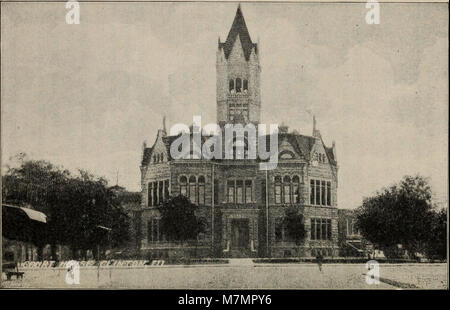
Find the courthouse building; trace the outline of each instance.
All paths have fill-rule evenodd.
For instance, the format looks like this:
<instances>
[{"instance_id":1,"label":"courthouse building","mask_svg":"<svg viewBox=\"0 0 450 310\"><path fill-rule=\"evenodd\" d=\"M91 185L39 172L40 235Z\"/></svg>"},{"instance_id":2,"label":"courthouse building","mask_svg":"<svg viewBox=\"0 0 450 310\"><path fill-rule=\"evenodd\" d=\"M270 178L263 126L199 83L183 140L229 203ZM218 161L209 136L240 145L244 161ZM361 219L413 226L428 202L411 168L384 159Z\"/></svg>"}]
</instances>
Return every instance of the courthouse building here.
<instances>
[{"instance_id":1,"label":"courthouse building","mask_svg":"<svg viewBox=\"0 0 450 310\"><path fill-rule=\"evenodd\" d=\"M175 159L170 156L170 145L178 136L169 136L164 125L158 132L152 148L144 145L141 166L142 202L142 228L141 250L150 253L166 252L170 255L191 255L195 249L195 255L213 257L266 257L315 256L319 249L326 256L338 256L337 164L335 146L326 147L314 120L312 135L300 134L283 126L279 128L278 141L278 164L275 170L260 170L259 159L203 159ZM261 113L259 44L252 41L239 6L225 43L218 41L216 70L217 78L217 124L260 124ZM197 215L205 218L208 225L205 233L201 234L195 242L182 244L167 241L159 226L160 216L156 208L163 200L180 194L186 196L199 207ZM288 238L282 222L286 209L292 205L303 215L305 228L307 232L304 242L299 246Z\"/></svg>"}]
</instances>

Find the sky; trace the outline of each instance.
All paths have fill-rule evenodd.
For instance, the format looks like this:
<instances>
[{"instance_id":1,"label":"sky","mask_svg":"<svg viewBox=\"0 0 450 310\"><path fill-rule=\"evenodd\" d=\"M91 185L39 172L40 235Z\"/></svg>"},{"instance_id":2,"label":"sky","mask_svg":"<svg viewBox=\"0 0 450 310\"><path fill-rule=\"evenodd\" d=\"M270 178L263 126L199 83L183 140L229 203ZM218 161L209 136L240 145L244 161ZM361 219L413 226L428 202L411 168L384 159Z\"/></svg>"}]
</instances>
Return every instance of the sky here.
<instances>
[{"instance_id":1,"label":"sky","mask_svg":"<svg viewBox=\"0 0 450 310\"><path fill-rule=\"evenodd\" d=\"M67 25L65 3L2 3L1 54L2 169L10 162L9 158L22 151L34 159L44 159L74 171L79 168L107 178L113 186L117 182L132 191L140 191L140 165L143 141L152 146L166 114L168 128L175 123L191 124L193 115L201 115L203 125L216 120L216 88L215 63L218 37L225 40L235 15L237 3L84 3L80 4L80 25ZM312 135L312 114L316 115L318 128L327 147L335 140L339 167L338 208L355 208L368 196L408 175L420 174L428 178L438 200L448 202L448 4L381 4L380 25L365 24L365 3L304 4L243 3L241 7L252 39L260 42L262 123L283 123L305 135Z\"/></svg>"}]
</instances>

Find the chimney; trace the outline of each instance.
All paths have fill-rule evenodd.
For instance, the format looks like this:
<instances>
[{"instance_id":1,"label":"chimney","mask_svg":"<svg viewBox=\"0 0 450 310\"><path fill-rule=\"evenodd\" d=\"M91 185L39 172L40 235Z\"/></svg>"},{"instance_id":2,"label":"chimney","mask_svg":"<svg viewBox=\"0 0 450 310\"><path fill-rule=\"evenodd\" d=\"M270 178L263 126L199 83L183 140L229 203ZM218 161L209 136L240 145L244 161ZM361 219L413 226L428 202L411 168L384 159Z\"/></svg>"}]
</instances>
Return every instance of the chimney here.
<instances>
[{"instance_id":1,"label":"chimney","mask_svg":"<svg viewBox=\"0 0 450 310\"><path fill-rule=\"evenodd\" d=\"M317 138L315 139L320 139L321 137L320 131L316 129L316 119L314 114L313 116L313 134L312 132L313 137Z\"/></svg>"},{"instance_id":2,"label":"chimney","mask_svg":"<svg viewBox=\"0 0 450 310\"><path fill-rule=\"evenodd\" d=\"M164 114L163 119L163 135L165 136L167 135L166 124L166 117Z\"/></svg>"}]
</instances>

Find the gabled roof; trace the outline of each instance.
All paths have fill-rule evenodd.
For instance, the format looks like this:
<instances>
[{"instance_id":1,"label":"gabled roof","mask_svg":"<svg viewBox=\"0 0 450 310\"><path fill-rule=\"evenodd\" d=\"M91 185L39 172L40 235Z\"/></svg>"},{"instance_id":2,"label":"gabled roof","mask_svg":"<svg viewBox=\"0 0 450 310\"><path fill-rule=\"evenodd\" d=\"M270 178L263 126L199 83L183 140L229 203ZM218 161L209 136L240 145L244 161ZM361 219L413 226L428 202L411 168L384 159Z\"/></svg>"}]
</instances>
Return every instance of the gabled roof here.
<instances>
[{"instance_id":1,"label":"gabled roof","mask_svg":"<svg viewBox=\"0 0 450 310\"><path fill-rule=\"evenodd\" d=\"M316 138L295 133L278 133L278 141L279 147L283 140L285 139L292 145L296 152L306 160L310 160L311 152L315 143L316 143ZM172 159L170 155L170 144L181 135L177 135L175 136L163 136L162 139L167 151L169 161ZM143 156L142 165L145 166L149 164L151 159L153 148L152 147L148 148L145 148ZM329 148L323 145L327 156L329 160L330 164L335 165L337 164L334 158L332 148ZM266 147L268 148L270 144L270 135L266 135ZM201 140L202 145L210 137L202 135ZM192 140L192 133L190 137Z\"/></svg>"},{"instance_id":2,"label":"gabled roof","mask_svg":"<svg viewBox=\"0 0 450 310\"><path fill-rule=\"evenodd\" d=\"M140 163L144 166L148 165L150 163L151 155L153 148L151 147L144 149L142 163Z\"/></svg>"},{"instance_id":3,"label":"gabled roof","mask_svg":"<svg viewBox=\"0 0 450 310\"><path fill-rule=\"evenodd\" d=\"M241 10L240 5L239 5L232 25L226 40L223 44L219 42L219 47L224 49L225 58L228 59L234 45L236 38L239 36L244 53L245 59L248 61L250 57L251 51L254 46L256 54L257 52L257 44L252 42Z\"/></svg>"}]
</instances>

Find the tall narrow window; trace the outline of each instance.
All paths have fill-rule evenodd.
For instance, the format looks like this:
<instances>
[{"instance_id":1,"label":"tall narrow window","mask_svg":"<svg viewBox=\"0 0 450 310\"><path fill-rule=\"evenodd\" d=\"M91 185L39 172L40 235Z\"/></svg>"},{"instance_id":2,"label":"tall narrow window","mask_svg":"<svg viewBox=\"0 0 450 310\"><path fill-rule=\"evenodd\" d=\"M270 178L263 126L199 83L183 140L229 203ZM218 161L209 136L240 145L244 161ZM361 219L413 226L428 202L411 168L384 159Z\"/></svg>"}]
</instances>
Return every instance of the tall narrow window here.
<instances>
[{"instance_id":1,"label":"tall narrow window","mask_svg":"<svg viewBox=\"0 0 450 310\"><path fill-rule=\"evenodd\" d=\"M275 177L275 203L280 204L281 202L281 177Z\"/></svg>"},{"instance_id":2,"label":"tall narrow window","mask_svg":"<svg viewBox=\"0 0 450 310\"><path fill-rule=\"evenodd\" d=\"M228 195L228 202L230 203L234 203L234 190L235 192L234 186L234 182L233 180L229 180L227 183Z\"/></svg>"},{"instance_id":3,"label":"tall narrow window","mask_svg":"<svg viewBox=\"0 0 450 310\"><path fill-rule=\"evenodd\" d=\"M240 78L236 78L236 91L237 93L241 92L241 80Z\"/></svg>"},{"instance_id":4,"label":"tall narrow window","mask_svg":"<svg viewBox=\"0 0 450 310\"><path fill-rule=\"evenodd\" d=\"M163 202L163 198L164 188L163 181L159 181L158 184L158 205L162 203Z\"/></svg>"},{"instance_id":5,"label":"tall narrow window","mask_svg":"<svg viewBox=\"0 0 450 310\"><path fill-rule=\"evenodd\" d=\"M164 183L164 199L166 200L168 199L170 195L169 190L169 180L165 180Z\"/></svg>"},{"instance_id":6,"label":"tall narrow window","mask_svg":"<svg viewBox=\"0 0 450 310\"><path fill-rule=\"evenodd\" d=\"M243 80L243 89L244 91L248 90L248 80Z\"/></svg>"},{"instance_id":7,"label":"tall narrow window","mask_svg":"<svg viewBox=\"0 0 450 310\"><path fill-rule=\"evenodd\" d=\"M327 238L327 224L326 219L321 219L321 238L322 240L326 240Z\"/></svg>"},{"instance_id":8,"label":"tall narrow window","mask_svg":"<svg viewBox=\"0 0 450 310\"><path fill-rule=\"evenodd\" d=\"M245 183L245 199L246 203L251 203L252 201L252 181L250 180L246 180Z\"/></svg>"},{"instance_id":9,"label":"tall narrow window","mask_svg":"<svg viewBox=\"0 0 450 310\"><path fill-rule=\"evenodd\" d=\"M332 239L332 224L331 219L327 219L327 239L330 240Z\"/></svg>"},{"instance_id":10,"label":"tall narrow window","mask_svg":"<svg viewBox=\"0 0 450 310\"><path fill-rule=\"evenodd\" d=\"M197 194L196 181L196 177L194 176L190 176L189 181L189 199L190 199L192 203L196 204L197 202Z\"/></svg>"},{"instance_id":11,"label":"tall narrow window","mask_svg":"<svg viewBox=\"0 0 450 310\"><path fill-rule=\"evenodd\" d=\"M235 80L231 79L229 81L229 91L235 90L234 89L234 81Z\"/></svg>"},{"instance_id":12,"label":"tall narrow window","mask_svg":"<svg viewBox=\"0 0 450 310\"><path fill-rule=\"evenodd\" d=\"M148 183L147 193L148 193L147 201L147 205L150 206L152 206L153 201L152 198L152 192L153 188L152 187L152 183L150 183L152 182Z\"/></svg>"},{"instance_id":13,"label":"tall narrow window","mask_svg":"<svg viewBox=\"0 0 450 310\"><path fill-rule=\"evenodd\" d=\"M331 205L331 182L327 182L327 205Z\"/></svg>"},{"instance_id":14,"label":"tall narrow window","mask_svg":"<svg viewBox=\"0 0 450 310\"><path fill-rule=\"evenodd\" d=\"M205 180L204 176L200 176L198 180L198 189L199 195L198 200L199 198L199 204L205 204Z\"/></svg>"},{"instance_id":15,"label":"tall narrow window","mask_svg":"<svg viewBox=\"0 0 450 310\"><path fill-rule=\"evenodd\" d=\"M321 203L322 205L326 205L326 183L325 181L321 181Z\"/></svg>"},{"instance_id":16,"label":"tall narrow window","mask_svg":"<svg viewBox=\"0 0 450 310\"><path fill-rule=\"evenodd\" d=\"M157 198L158 192L158 182L153 182L153 206L157 206L158 204Z\"/></svg>"},{"instance_id":17,"label":"tall narrow window","mask_svg":"<svg viewBox=\"0 0 450 310\"><path fill-rule=\"evenodd\" d=\"M214 181L214 203L217 204L219 200L219 183L217 179L215 180Z\"/></svg>"},{"instance_id":18,"label":"tall narrow window","mask_svg":"<svg viewBox=\"0 0 450 310\"><path fill-rule=\"evenodd\" d=\"M291 180L289 176L285 176L283 180L283 191L284 203L288 203L287 204L291 203L291 186L290 182Z\"/></svg>"},{"instance_id":19,"label":"tall narrow window","mask_svg":"<svg viewBox=\"0 0 450 310\"><path fill-rule=\"evenodd\" d=\"M316 220L317 219L313 218L311 220L311 240L316 240Z\"/></svg>"},{"instance_id":20,"label":"tall narrow window","mask_svg":"<svg viewBox=\"0 0 450 310\"><path fill-rule=\"evenodd\" d=\"M180 194L184 196L187 196L187 178L185 176L181 176L180 181Z\"/></svg>"},{"instance_id":21,"label":"tall narrow window","mask_svg":"<svg viewBox=\"0 0 450 310\"><path fill-rule=\"evenodd\" d=\"M317 180L315 182L315 188L316 192L315 197L316 195L315 199L315 203L316 205L320 205L321 204L320 201L320 182L321 181Z\"/></svg>"},{"instance_id":22,"label":"tall narrow window","mask_svg":"<svg viewBox=\"0 0 450 310\"><path fill-rule=\"evenodd\" d=\"M293 203L299 203L299 178L298 176L294 176L292 180L292 191Z\"/></svg>"},{"instance_id":23,"label":"tall narrow window","mask_svg":"<svg viewBox=\"0 0 450 310\"><path fill-rule=\"evenodd\" d=\"M236 183L236 203L242 204L243 202L243 181L241 180L237 180Z\"/></svg>"},{"instance_id":24,"label":"tall narrow window","mask_svg":"<svg viewBox=\"0 0 450 310\"><path fill-rule=\"evenodd\" d=\"M310 204L313 205L315 204L315 182L316 181L312 180L310 182Z\"/></svg>"},{"instance_id":25,"label":"tall narrow window","mask_svg":"<svg viewBox=\"0 0 450 310\"><path fill-rule=\"evenodd\" d=\"M261 200L264 204L266 201L266 183L264 179L261 183Z\"/></svg>"}]
</instances>

